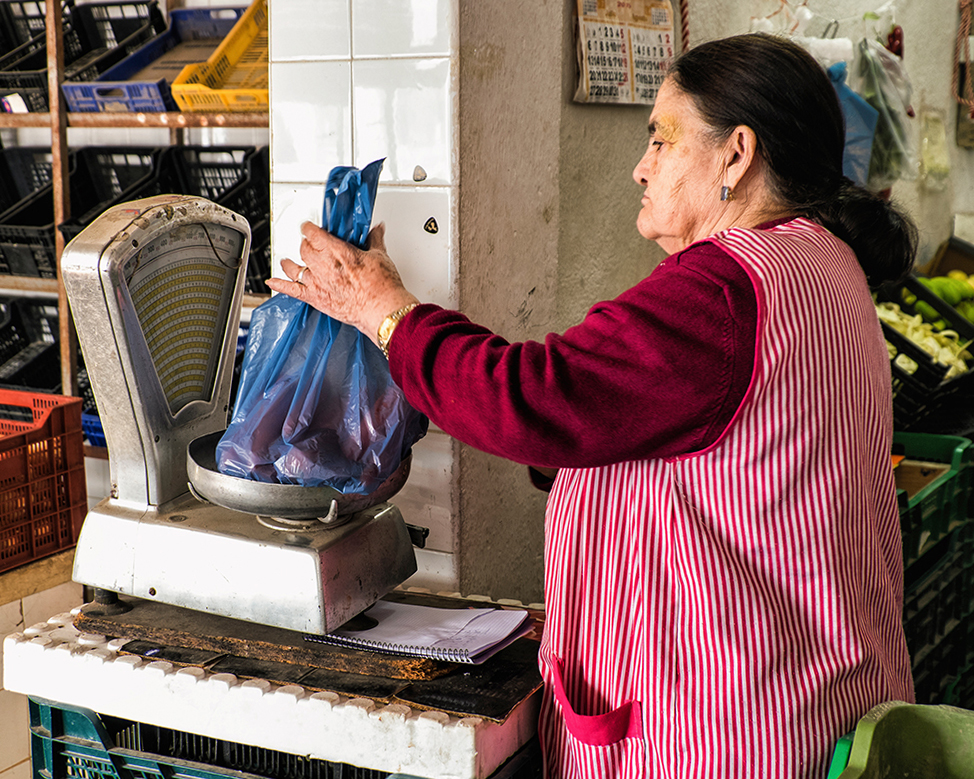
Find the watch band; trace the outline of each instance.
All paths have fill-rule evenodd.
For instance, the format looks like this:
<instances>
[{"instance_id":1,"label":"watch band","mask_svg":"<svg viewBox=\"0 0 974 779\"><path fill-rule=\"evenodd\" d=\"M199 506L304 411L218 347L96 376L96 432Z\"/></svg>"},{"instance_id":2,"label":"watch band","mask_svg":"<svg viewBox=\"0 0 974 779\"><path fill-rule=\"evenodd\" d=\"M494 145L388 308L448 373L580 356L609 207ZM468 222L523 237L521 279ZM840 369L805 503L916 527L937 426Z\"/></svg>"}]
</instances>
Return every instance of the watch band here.
<instances>
[{"instance_id":1,"label":"watch band","mask_svg":"<svg viewBox=\"0 0 974 779\"><path fill-rule=\"evenodd\" d=\"M411 303L395 311L387 316L379 326L377 334L377 343L384 356L388 359L389 354L388 349L392 334L400 321L414 308L420 304L417 303Z\"/></svg>"}]
</instances>

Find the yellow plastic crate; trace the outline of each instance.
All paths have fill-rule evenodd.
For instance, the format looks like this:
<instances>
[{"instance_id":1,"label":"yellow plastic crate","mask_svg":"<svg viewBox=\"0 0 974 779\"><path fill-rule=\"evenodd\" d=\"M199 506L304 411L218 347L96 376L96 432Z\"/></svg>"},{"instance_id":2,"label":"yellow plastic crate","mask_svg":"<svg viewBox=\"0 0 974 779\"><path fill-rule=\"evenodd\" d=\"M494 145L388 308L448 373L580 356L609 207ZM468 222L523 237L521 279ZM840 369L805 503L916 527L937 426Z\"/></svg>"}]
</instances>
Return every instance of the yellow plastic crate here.
<instances>
[{"instance_id":1,"label":"yellow plastic crate","mask_svg":"<svg viewBox=\"0 0 974 779\"><path fill-rule=\"evenodd\" d=\"M172 95L180 109L187 112L259 112L269 110L268 83L268 21L267 0L254 0L226 38L206 62L186 66L171 85Z\"/></svg>"}]
</instances>

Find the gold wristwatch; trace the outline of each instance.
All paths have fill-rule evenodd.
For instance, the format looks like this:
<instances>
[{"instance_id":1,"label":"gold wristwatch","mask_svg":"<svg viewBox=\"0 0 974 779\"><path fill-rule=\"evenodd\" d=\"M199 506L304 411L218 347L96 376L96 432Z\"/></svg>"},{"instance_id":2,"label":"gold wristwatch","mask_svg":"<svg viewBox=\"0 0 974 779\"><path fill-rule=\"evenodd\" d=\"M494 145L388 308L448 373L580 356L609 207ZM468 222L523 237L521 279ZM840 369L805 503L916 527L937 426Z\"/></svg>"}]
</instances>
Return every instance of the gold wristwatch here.
<instances>
[{"instance_id":1,"label":"gold wristwatch","mask_svg":"<svg viewBox=\"0 0 974 779\"><path fill-rule=\"evenodd\" d=\"M395 311L387 316L379 326L377 334L377 343L380 349L387 359L389 355L388 350L390 340L395 329L398 324L418 303L411 303Z\"/></svg>"}]
</instances>

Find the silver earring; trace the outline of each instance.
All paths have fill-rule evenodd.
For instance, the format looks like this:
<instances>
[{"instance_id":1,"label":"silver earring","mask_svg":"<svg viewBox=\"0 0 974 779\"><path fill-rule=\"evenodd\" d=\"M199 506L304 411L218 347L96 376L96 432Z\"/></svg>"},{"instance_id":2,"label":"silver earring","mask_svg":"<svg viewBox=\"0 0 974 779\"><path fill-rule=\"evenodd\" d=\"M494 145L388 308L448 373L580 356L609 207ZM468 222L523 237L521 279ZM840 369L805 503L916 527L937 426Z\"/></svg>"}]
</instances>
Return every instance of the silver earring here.
<instances>
[{"instance_id":1,"label":"silver earring","mask_svg":"<svg viewBox=\"0 0 974 779\"><path fill-rule=\"evenodd\" d=\"M721 201L731 201L735 199L732 191L730 187L725 185L721 187L720 198Z\"/></svg>"}]
</instances>

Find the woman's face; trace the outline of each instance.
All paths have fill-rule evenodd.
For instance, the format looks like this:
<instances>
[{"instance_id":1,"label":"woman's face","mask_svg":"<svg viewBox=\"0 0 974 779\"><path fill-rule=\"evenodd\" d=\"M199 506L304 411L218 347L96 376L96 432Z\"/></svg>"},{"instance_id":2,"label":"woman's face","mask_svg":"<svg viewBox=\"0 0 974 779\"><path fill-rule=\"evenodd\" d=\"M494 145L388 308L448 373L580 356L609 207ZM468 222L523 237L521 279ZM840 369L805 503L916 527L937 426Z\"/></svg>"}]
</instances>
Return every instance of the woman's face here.
<instances>
[{"instance_id":1,"label":"woman's face","mask_svg":"<svg viewBox=\"0 0 974 779\"><path fill-rule=\"evenodd\" d=\"M667 253L671 254L712 233L711 227L722 211L720 198L722 146L715 144L710 138L708 127L696 109L691 98L682 92L671 79L666 79L660 88L649 122L650 141L647 151L634 169L633 176L636 182L645 188L636 226L642 236L659 244Z\"/></svg>"}]
</instances>

